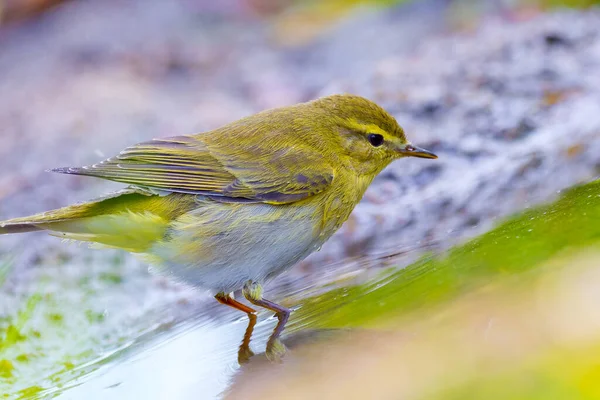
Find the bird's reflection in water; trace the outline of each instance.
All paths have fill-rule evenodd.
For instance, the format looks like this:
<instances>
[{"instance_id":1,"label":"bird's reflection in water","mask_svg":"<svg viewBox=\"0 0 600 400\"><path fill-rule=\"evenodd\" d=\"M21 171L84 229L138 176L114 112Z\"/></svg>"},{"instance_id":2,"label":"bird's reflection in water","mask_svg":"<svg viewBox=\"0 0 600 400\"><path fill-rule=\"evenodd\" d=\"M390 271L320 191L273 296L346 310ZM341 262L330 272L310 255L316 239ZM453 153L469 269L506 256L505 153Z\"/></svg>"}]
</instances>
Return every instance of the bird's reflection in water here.
<instances>
[{"instance_id":1,"label":"bird's reflection in water","mask_svg":"<svg viewBox=\"0 0 600 400\"><path fill-rule=\"evenodd\" d=\"M280 319L268 339L264 353L259 353L253 361L252 359L255 355L250 346L257 319L255 314L249 314L249 321L238 351L238 361L241 367L259 360L272 362L275 361L282 361L284 356L287 352L288 348L292 350L299 347L303 347L330 339L337 338L344 336L353 331L349 329L304 329L287 336L283 338L281 337L287 321Z\"/></svg>"},{"instance_id":2,"label":"bird's reflection in water","mask_svg":"<svg viewBox=\"0 0 600 400\"><path fill-rule=\"evenodd\" d=\"M287 322L287 318L283 319L280 318L269 338L266 345L265 352L267 359L274 361L280 361L286 352L286 347L282 342L280 338ZM257 320L256 314L248 313L249 321L238 351L238 361L241 366L246 363L256 354L250 349L250 345L252 337Z\"/></svg>"},{"instance_id":3,"label":"bird's reflection in water","mask_svg":"<svg viewBox=\"0 0 600 400\"><path fill-rule=\"evenodd\" d=\"M268 340L274 342L270 349L268 345L263 353L254 354L249 347L255 321L251 320L249 324L239 349L238 358L241 367L233 374L227 389L220 395L226 399L245 399L250 398L247 390L262 381L263 377L268 376L275 377L285 371L285 365L291 365L302 364L306 359L306 354L311 352L311 349L319 349L321 344L328 347L344 340L353 338L357 333L360 337L362 330L346 329L304 329L282 337L273 337L276 332L276 329Z\"/></svg>"},{"instance_id":4,"label":"bird's reflection in water","mask_svg":"<svg viewBox=\"0 0 600 400\"><path fill-rule=\"evenodd\" d=\"M395 265L415 257L420 251L436 249L441 243L433 240L426 243L404 248L393 248L379 253L348 258L321 267L322 270L338 270L345 264L349 270L363 272L368 271L375 267L383 267L391 265ZM278 322L268 339L264 354L269 361L280 361L286 352L286 346L289 347L291 341L296 342L300 337L303 341L309 339L313 340L331 336L332 333L344 332L346 330L331 330L319 331L309 330L303 333L299 332L291 337L289 336L282 342L281 338L290 314L286 308L273 304L278 307L272 310L282 309L286 312L276 312L275 316L278 318ZM247 306L236 301L234 296L227 296L221 297L217 296L218 301L235 309L245 312L249 319L248 325L238 351L238 360L240 365L247 363L254 354L250 348L250 344L257 320L255 311ZM371 282L372 287L379 288L396 278L392 269L387 273L383 273ZM314 284L302 286L303 298L309 297L307 293L314 295L319 292L322 286ZM315 311L311 318L316 318L323 313L327 312L327 308ZM303 319L302 328L310 326L313 320ZM335 305L340 306L344 300L336 299Z\"/></svg>"},{"instance_id":5,"label":"bird's reflection in water","mask_svg":"<svg viewBox=\"0 0 600 400\"><path fill-rule=\"evenodd\" d=\"M254 356L254 352L250 348L250 344L255 325L256 325L257 318L255 314L248 314L249 320L247 328L244 334L242 342L240 345L238 353L238 361L240 365L241 365L249 361L252 356Z\"/></svg>"}]
</instances>

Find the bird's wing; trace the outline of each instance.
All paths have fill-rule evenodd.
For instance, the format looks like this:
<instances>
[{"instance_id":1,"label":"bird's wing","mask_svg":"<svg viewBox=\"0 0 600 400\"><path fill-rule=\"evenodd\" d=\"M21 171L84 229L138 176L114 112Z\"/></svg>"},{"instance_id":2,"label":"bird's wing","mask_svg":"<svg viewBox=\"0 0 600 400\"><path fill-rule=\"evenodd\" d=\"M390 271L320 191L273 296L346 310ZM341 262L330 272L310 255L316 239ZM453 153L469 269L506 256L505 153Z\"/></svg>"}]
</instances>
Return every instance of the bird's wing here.
<instances>
[{"instance_id":1,"label":"bird's wing","mask_svg":"<svg viewBox=\"0 0 600 400\"><path fill-rule=\"evenodd\" d=\"M127 148L118 155L94 165L77 168L70 167L53 169L52 171L61 173L92 176L137 186L167 191L212 196L226 200L246 200L278 204L295 202L323 191L333 181L333 170L323 166L323 162L314 165L314 156L309 155L295 154L293 162L303 162L290 169L284 153L281 158L274 154L256 154L254 158L243 154L238 157L211 151L207 145L197 137L187 136L178 136L144 142ZM261 152L269 152L269 148L259 147Z\"/></svg>"}]
</instances>

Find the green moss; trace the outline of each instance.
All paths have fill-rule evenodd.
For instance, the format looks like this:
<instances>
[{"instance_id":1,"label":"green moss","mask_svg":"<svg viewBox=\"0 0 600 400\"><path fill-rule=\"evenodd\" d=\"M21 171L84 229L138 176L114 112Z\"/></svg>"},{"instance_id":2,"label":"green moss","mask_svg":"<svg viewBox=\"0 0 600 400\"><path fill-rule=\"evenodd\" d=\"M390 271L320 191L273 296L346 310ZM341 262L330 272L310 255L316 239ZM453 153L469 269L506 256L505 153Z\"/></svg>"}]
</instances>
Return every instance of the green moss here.
<instances>
[{"instance_id":1,"label":"green moss","mask_svg":"<svg viewBox=\"0 0 600 400\"><path fill-rule=\"evenodd\" d=\"M0 349L8 347L20 341L25 340L25 336L21 334L19 330L15 326L11 324L6 328L3 339L0 343Z\"/></svg>"},{"instance_id":2,"label":"green moss","mask_svg":"<svg viewBox=\"0 0 600 400\"><path fill-rule=\"evenodd\" d=\"M117 285L118 284L122 283L123 279L123 277L121 273L111 272L106 272L99 275L99 279L105 282Z\"/></svg>"},{"instance_id":3,"label":"green moss","mask_svg":"<svg viewBox=\"0 0 600 400\"><path fill-rule=\"evenodd\" d=\"M17 361L22 363L26 363L30 361L31 360L31 356L28 354L20 354L14 359Z\"/></svg>"},{"instance_id":4,"label":"green moss","mask_svg":"<svg viewBox=\"0 0 600 400\"><path fill-rule=\"evenodd\" d=\"M14 367L11 361L5 359L1 359L3 360L0 360L0 377L5 378L10 378L14 375L13 374Z\"/></svg>"},{"instance_id":5,"label":"green moss","mask_svg":"<svg viewBox=\"0 0 600 400\"><path fill-rule=\"evenodd\" d=\"M313 315L320 315L312 324L323 327L360 326L385 322L384 320L448 301L469 290L497 279L533 270L546 260L566 249L596 246L600 243L600 180L568 191L556 203L528 211L510 219L491 231L451 251L443 257L428 256L400 271L385 278L385 283L379 282L346 289L335 290L308 300L297 313L297 320L305 320Z\"/></svg>"},{"instance_id":6,"label":"green moss","mask_svg":"<svg viewBox=\"0 0 600 400\"><path fill-rule=\"evenodd\" d=\"M32 386L22 390L18 393L19 397L17 398L22 399L26 399L31 398L37 395L43 391L44 390L42 387L38 386Z\"/></svg>"},{"instance_id":7,"label":"green moss","mask_svg":"<svg viewBox=\"0 0 600 400\"><path fill-rule=\"evenodd\" d=\"M18 313L17 317L14 322L3 329L0 328L0 351L12 346L21 341L26 340L26 335L22 333L25 324L31 317L37 304L40 302L41 297L37 295L32 295L26 302L24 309Z\"/></svg>"},{"instance_id":8,"label":"green moss","mask_svg":"<svg viewBox=\"0 0 600 400\"><path fill-rule=\"evenodd\" d=\"M471 376L467 382L457 387L439 391L432 399L456 400L470 398L475 392L478 398L489 400L515 399L540 400L552 399L557 400L586 399L595 400L600 398L600 345L596 343L581 348L577 350L555 349L550 351L543 357L534 361L515 365L509 369L496 374Z\"/></svg>"},{"instance_id":9,"label":"green moss","mask_svg":"<svg viewBox=\"0 0 600 400\"><path fill-rule=\"evenodd\" d=\"M91 324L96 324L100 323L104 321L106 317L104 313L100 312L96 312L90 309L86 309L85 314L87 321Z\"/></svg>"},{"instance_id":10,"label":"green moss","mask_svg":"<svg viewBox=\"0 0 600 400\"><path fill-rule=\"evenodd\" d=\"M48 316L49 321L53 323L58 324L62 323L64 318L62 314L56 313L49 313Z\"/></svg>"},{"instance_id":11,"label":"green moss","mask_svg":"<svg viewBox=\"0 0 600 400\"><path fill-rule=\"evenodd\" d=\"M64 362L64 366L66 370L71 370L75 368L75 364L69 361L65 361L67 362Z\"/></svg>"}]
</instances>

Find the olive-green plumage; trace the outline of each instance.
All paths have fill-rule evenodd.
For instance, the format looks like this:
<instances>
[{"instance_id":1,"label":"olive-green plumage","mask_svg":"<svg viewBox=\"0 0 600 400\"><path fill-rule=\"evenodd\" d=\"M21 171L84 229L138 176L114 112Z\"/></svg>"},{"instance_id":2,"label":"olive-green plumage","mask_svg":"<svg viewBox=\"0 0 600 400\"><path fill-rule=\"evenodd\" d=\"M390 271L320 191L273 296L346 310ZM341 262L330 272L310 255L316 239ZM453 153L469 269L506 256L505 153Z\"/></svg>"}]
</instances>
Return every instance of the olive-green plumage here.
<instances>
[{"instance_id":1,"label":"olive-green plumage","mask_svg":"<svg viewBox=\"0 0 600 400\"><path fill-rule=\"evenodd\" d=\"M402 129L393 117L373 102L357 96L336 95L292 106L269 110L239 120L214 130L194 135L164 138L138 144L125 149L119 155L94 165L78 168L58 168L56 172L98 177L128 184L129 188L102 199L24 218L17 218L0 223L0 234L47 229L58 236L147 254L151 260L175 277L199 286L226 293L239 288L247 281L259 282L279 273L319 248L346 220L376 175L393 160L405 156L436 158L433 154L409 144Z\"/></svg>"}]
</instances>

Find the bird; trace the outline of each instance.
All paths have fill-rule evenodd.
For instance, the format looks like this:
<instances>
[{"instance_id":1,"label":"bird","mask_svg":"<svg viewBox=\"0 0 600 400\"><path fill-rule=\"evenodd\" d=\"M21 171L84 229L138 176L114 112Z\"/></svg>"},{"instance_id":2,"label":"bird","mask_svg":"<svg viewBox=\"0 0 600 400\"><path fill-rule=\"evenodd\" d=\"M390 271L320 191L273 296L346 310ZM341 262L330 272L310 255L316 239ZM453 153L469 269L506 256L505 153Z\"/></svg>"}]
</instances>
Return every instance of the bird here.
<instances>
[{"instance_id":1,"label":"bird","mask_svg":"<svg viewBox=\"0 0 600 400\"><path fill-rule=\"evenodd\" d=\"M255 317L255 309L235 299L233 293L239 289L250 304L274 311L279 321L277 338L291 314L289 309L262 297L264 284L319 249L347 219L375 177L391 162L404 157L437 158L436 154L411 144L395 118L377 104L363 97L349 94L337 94L294 105L266 110L206 132L155 139L127 147L117 155L93 165L55 168L53 172L94 177L119 182L128 186L104 197L35 215L0 221L0 234L46 231L55 236L141 254L162 273L193 286L210 291L217 301Z\"/></svg>"}]
</instances>

